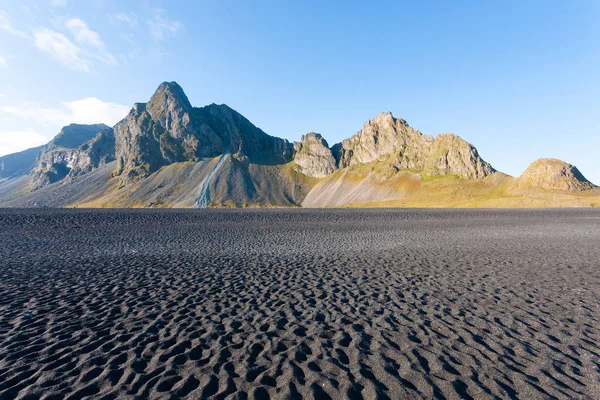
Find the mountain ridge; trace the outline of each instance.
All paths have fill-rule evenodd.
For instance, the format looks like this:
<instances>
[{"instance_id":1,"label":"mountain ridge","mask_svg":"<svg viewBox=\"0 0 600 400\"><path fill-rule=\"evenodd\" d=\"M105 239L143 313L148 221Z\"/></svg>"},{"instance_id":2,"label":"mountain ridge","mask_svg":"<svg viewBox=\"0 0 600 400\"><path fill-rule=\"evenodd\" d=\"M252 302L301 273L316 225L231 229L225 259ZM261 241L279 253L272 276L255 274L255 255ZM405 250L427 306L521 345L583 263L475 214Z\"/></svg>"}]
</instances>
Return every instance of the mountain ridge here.
<instances>
[{"instance_id":1,"label":"mountain ridge","mask_svg":"<svg viewBox=\"0 0 600 400\"><path fill-rule=\"evenodd\" d=\"M424 135L390 112L382 112L365 122L360 131L331 147L320 133L310 132L294 143L265 133L242 115L224 104L193 107L182 88L175 82L162 82L147 103L135 103L128 114L112 128L102 124L66 126L48 145L0 158L0 191L5 187L7 195L0 194L0 206L38 205L67 206L75 205L133 207L303 206L313 207L390 204L399 201L404 205L428 203L423 197L431 188L441 185L449 198L438 204L467 204L454 201L465 193L484 202L486 192L505 198L542 196L544 191L560 192L564 198L578 197L568 204L595 204L596 188L572 164L536 160L520 178L512 178L500 173L481 157L473 145L453 134ZM35 155L31 168L27 167Z\"/></svg>"}]
</instances>

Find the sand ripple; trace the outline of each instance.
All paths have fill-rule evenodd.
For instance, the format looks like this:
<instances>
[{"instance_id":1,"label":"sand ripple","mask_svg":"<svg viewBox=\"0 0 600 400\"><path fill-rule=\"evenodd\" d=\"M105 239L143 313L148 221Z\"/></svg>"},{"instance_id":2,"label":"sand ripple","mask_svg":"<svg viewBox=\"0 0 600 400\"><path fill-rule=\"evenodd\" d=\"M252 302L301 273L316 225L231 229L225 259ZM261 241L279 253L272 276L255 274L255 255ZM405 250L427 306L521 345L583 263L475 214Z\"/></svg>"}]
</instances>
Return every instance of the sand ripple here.
<instances>
[{"instance_id":1,"label":"sand ripple","mask_svg":"<svg viewBox=\"0 0 600 400\"><path fill-rule=\"evenodd\" d=\"M600 223L598 211L400 211L378 210L132 211L4 210L0 212L0 399L160 398L269 399L397 399L401 398L476 399L600 398Z\"/></svg>"}]
</instances>

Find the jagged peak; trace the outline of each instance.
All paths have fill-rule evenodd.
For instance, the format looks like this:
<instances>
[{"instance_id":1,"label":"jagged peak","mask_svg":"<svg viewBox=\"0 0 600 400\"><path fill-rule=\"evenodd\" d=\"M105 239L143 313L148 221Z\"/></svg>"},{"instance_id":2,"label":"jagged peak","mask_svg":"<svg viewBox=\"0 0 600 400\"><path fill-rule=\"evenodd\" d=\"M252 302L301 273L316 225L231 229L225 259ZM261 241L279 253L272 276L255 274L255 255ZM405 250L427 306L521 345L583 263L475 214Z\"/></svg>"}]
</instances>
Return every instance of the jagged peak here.
<instances>
[{"instance_id":1,"label":"jagged peak","mask_svg":"<svg viewBox=\"0 0 600 400\"><path fill-rule=\"evenodd\" d=\"M302 135L301 140L301 142L314 141L318 141L325 142L325 144L328 148L327 143L326 141L320 133L313 132L309 132L307 133Z\"/></svg>"},{"instance_id":2,"label":"jagged peak","mask_svg":"<svg viewBox=\"0 0 600 400\"><path fill-rule=\"evenodd\" d=\"M175 103L183 108L188 109L192 107L187 96L181 86L177 82L174 81L170 82L164 82L160 84L148 103L147 104L148 111L155 110L159 110L163 109L165 103Z\"/></svg>"},{"instance_id":3,"label":"jagged peak","mask_svg":"<svg viewBox=\"0 0 600 400\"><path fill-rule=\"evenodd\" d=\"M402 118L397 118L393 116L392 112L389 111L385 112L380 112L374 117L368 120L364 125L370 125L376 123L387 123L391 125L395 125L399 123L400 124L409 127L408 123Z\"/></svg>"}]
</instances>

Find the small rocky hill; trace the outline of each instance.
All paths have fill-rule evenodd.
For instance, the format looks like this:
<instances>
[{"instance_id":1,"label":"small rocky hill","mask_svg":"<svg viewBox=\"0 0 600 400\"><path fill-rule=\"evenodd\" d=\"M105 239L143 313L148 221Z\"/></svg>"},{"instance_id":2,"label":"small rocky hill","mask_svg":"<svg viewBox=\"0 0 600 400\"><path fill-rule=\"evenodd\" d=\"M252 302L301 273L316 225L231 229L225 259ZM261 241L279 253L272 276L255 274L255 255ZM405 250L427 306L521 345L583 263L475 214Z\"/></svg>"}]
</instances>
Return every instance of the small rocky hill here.
<instances>
[{"instance_id":1,"label":"small rocky hill","mask_svg":"<svg viewBox=\"0 0 600 400\"><path fill-rule=\"evenodd\" d=\"M595 186L585 178L581 172L574 166L561 160L549 158L535 160L518 179L515 185L520 188L539 188L547 190L582 191L593 189Z\"/></svg>"}]
</instances>

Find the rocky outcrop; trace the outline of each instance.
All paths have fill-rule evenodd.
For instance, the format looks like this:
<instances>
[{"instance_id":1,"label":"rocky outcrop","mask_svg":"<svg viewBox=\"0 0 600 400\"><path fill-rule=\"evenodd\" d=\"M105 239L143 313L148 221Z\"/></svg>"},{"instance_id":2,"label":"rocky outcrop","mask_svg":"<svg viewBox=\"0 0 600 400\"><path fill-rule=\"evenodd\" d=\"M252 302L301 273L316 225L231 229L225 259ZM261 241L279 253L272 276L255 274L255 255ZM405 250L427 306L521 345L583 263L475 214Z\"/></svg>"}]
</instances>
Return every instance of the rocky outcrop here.
<instances>
[{"instance_id":1,"label":"rocky outcrop","mask_svg":"<svg viewBox=\"0 0 600 400\"><path fill-rule=\"evenodd\" d=\"M164 166L179 162L191 161L195 162L207 157L213 157L230 152L239 161L271 165L289 162L293 154L292 145L286 140L270 136L252 124L240 114L227 106L213 104L200 108L193 108L181 87L176 82L163 82L147 104L140 103L135 105L127 117L115 125L117 169L116 175L120 176L121 186L147 176Z\"/></svg>"},{"instance_id":2,"label":"rocky outcrop","mask_svg":"<svg viewBox=\"0 0 600 400\"><path fill-rule=\"evenodd\" d=\"M318 178L322 178L332 173L337 169L336 165L336 161L328 144L319 133L312 132L302 136L301 141L294 143L294 154L295 170L307 176Z\"/></svg>"},{"instance_id":3,"label":"rocky outcrop","mask_svg":"<svg viewBox=\"0 0 600 400\"><path fill-rule=\"evenodd\" d=\"M517 187L522 188L539 188L547 190L582 191L593 189L595 186L584 177L576 167L563 161L556 159L548 158L546 159L539 159L533 162L517 180Z\"/></svg>"},{"instance_id":4,"label":"rocky outcrop","mask_svg":"<svg viewBox=\"0 0 600 400\"><path fill-rule=\"evenodd\" d=\"M458 136L450 134L442 134L435 137L422 135L419 131L412 129L405 120L393 117L391 113L381 113L364 124L362 129L353 136L336 145L332 149L339 168L368 163L377 161L386 163L397 170L408 170L426 175L454 175L467 179L477 179L486 177L495 171L488 163L481 159L476 149Z\"/></svg>"},{"instance_id":5,"label":"rocky outcrop","mask_svg":"<svg viewBox=\"0 0 600 400\"><path fill-rule=\"evenodd\" d=\"M479 155L475 147L458 136L451 134L439 134L435 139L428 152L423 170L426 175L455 175L465 179L480 179L492 174L495 171L490 164L484 161Z\"/></svg>"},{"instance_id":6,"label":"rocky outcrop","mask_svg":"<svg viewBox=\"0 0 600 400\"><path fill-rule=\"evenodd\" d=\"M81 125L83 124L73 124L64 127L58 135L44 147L38 156L31 171L32 181L32 188L38 189L49 184L57 182L67 177L73 170L79 173L90 170L90 166L92 162L89 156L89 147L84 146L87 142L91 141L103 130L113 130L104 124ZM110 158L109 154L98 158ZM107 151L112 152L109 144Z\"/></svg>"},{"instance_id":7,"label":"rocky outcrop","mask_svg":"<svg viewBox=\"0 0 600 400\"><path fill-rule=\"evenodd\" d=\"M365 123L360 131L348 139L334 146L332 150L340 168L344 168L352 165L368 163L374 161L380 160L394 153L402 153L407 145L412 141L418 140L421 134L409 126L407 122L399 118L394 118L390 112L379 114Z\"/></svg>"},{"instance_id":8,"label":"rocky outcrop","mask_svg":"<svg viewBox=\"0 0 600 400\"><path fill-rule=\"evenodd\" d=\"M115 154L117 161L116 175L121 176L121 185L147 176L158 169L169 161L174 162L179 158L177 154L169 151L169 136L163 127L153 121L150 115L146 110L146 104L136 103L128 115L114 127L115 141ZM164 154L161 148L161 138L163 139Z\"/></svg>"},{"instance_id":9,"label":"rocky outcrop","mask_svg":"<svg viewBox=\"0 0 600 400\"><path fill-rule=\"evenodd\" d=\"M71 167L68 178L74 178L92 171L115 160L115 141L114 130L111 128L106 128L98 133L94 138L79 147L72 158Z\"/></svg>"},{"instance_id":10,"label":"rocky outcrop","mask_svg":"<svg viewBox=\"0 0 600 400\"><path fill-rule=\"evenodd\" d=\"M16 178L21 176L28 175L31 171L37 158L45 146L41 146L16 153L11 154L0 157L0 179L9 179Z\"/></svg>"}]
</instances>

